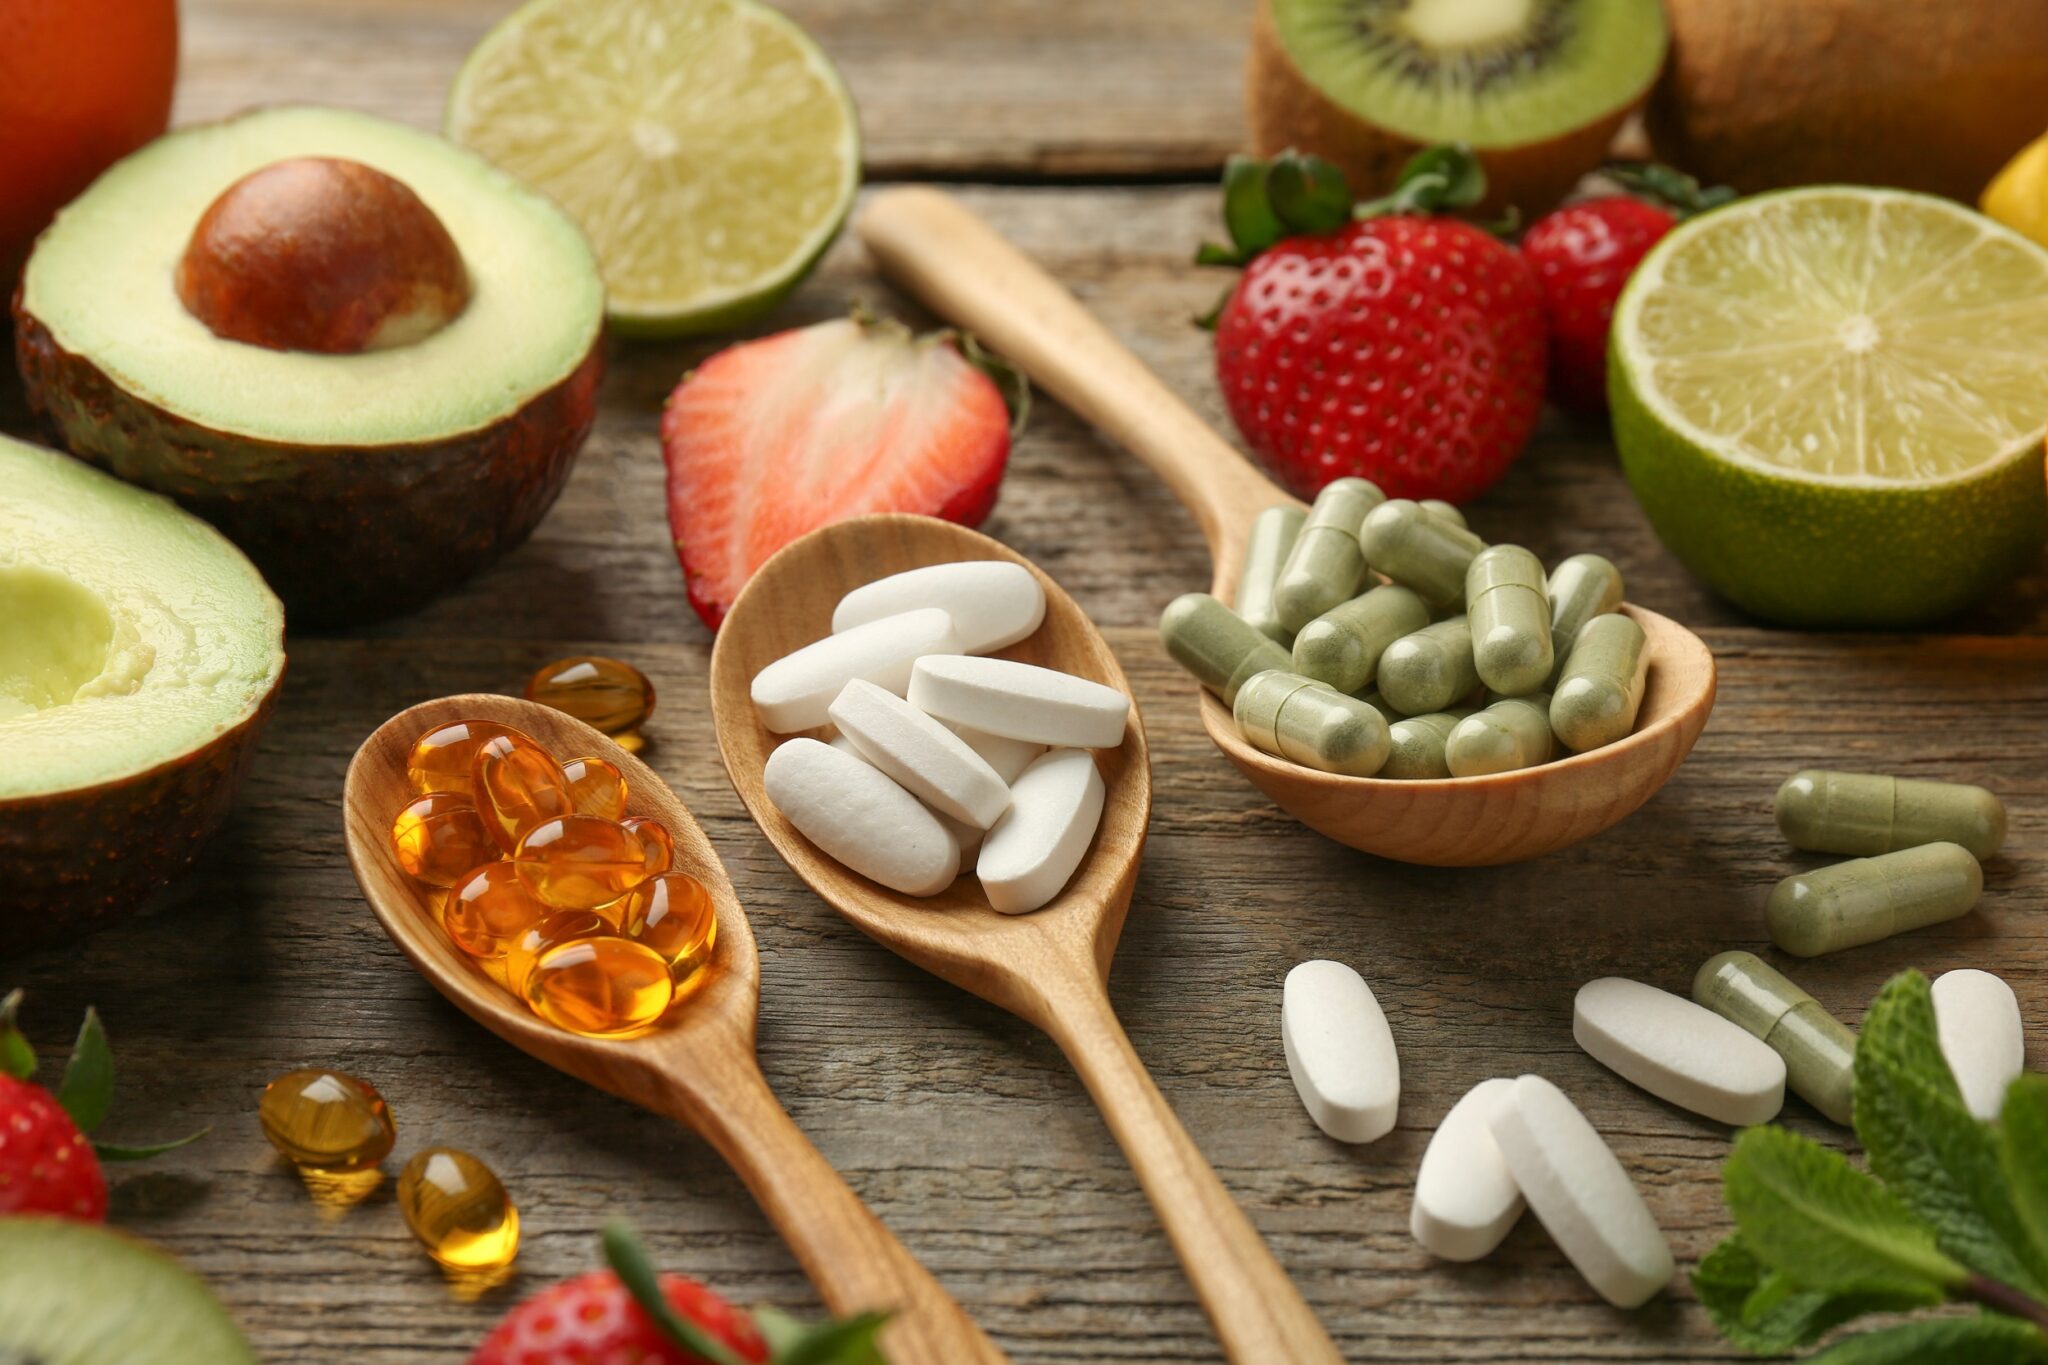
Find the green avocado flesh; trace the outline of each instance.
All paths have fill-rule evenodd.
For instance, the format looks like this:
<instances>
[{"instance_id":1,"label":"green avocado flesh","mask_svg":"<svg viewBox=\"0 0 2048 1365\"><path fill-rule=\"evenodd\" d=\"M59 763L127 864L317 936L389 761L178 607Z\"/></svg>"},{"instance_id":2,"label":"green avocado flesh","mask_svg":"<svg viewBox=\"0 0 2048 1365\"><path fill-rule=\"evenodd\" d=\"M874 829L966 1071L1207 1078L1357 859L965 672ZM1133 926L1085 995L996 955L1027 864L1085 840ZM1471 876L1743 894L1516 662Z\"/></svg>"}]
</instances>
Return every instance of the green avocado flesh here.
<instances>
[{"instance_id":1,"label":"green avocado flesh","mask_svg":"<svg viewBox=\"0 0 2048 1365\"><path fill-rule=\"evenodd\" d=\"M58 346L91 362L128 393L204 427L279 443L361 448L433 441L489 427L573 374L591 351L602 323L604 299L596 260L575 225L548 201L468 152L429 134L361 114L324 108L278 107L166 136L116 164L66 209L40 238L24 274L20 307L49 330ZM365 163L403 182L438 216L458 247L470 275L471 301L454 321L418 343L345 356L276 350L220 339L183 307L174 288L175 268L200 217L222 190L249 173L285 158L328 155Z\"/></svg>"},{"instance_id":2,"label":"green avocado flesh","mask_svg":"<svg viewBox=\"0 0 2048 1365\"><path fill-rule=\"evenodd\" d=\"M132 487L71 458L0 436L0 801L88 787L139 773L197 749L251 717L275 685L284 667L282 608L248 560L214 529L160 496Z\"/></svg>"},{"instance_id":3,"label":"green avocado flesh","mask_svg":"<svg viewBox=\"0 0 2048 1365\"><path fill-rule=\"evenodd\" d=\"M45 1217L0 1217L0 1361L49 1365L256 1365L257 1358L242 1334L202 1282L166 1255L99 1226Z\"/></svg>"},{"instance_id":4,"label":"green avocado flesh","mask_svg":"<svg viewBox=\"0 0 2048 1365\"><path fill-rule=\"evenodd\" d=\"M1271 0L1277 33L1303 77L1364 121L1422 143L1460 140L1481 148L1506 148L1547 141L1611 113L1646 90L1662 65L1669 38L1659 0Z\"/></svg>"}]
</instances>

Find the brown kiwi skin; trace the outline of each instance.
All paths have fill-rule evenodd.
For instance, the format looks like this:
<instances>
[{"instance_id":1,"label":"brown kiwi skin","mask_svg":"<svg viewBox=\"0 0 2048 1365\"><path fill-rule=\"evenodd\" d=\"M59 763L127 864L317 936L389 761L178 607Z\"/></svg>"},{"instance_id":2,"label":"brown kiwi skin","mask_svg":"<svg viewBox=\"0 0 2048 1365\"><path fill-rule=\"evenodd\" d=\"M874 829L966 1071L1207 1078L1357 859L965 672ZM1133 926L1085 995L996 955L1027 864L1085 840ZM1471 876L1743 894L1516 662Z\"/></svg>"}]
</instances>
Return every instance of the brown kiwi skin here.
<instances>
[{"instance_id":1,"label":"brown kiwi skin","mask_svg":"<svg viewBox=\"0 0 2048 1365\"><path fill-rule=\"evenodd\" d=\"M1425 145L1365 121L1333 100L1301 74L1278 35L1269 0L1260 0L1253 23L1246 82L1246 109L1253 154L1264 157L1291 148L1318 155L1340 167L1354 195L1363 199L1390 191L1405 163ZM1478 212L1499 215L1512 205L1528 219L1550 210L1605 160L1623 121L1648 97L1654 78L1605 115L1549 140L1508 147L1476 147L1489 187Z\"/></svg>"},{"instance_id":2,"label":"brown kiwi skin","mask_svg":"<svg viewBox=\"0 0 2048 1365\"><path fill-rule=\"evenodd\" d=\"M2048 5L2039 0L1967 0L1961 3L1870 3L1866 0L1666 0L1674 53L1645 113L1655 154L1710 183L1724 183L1746 192L1807 183L1858 183L1914 189L1972 201L2002 165L2048 126Z\"/></svg>"}]
</instances>

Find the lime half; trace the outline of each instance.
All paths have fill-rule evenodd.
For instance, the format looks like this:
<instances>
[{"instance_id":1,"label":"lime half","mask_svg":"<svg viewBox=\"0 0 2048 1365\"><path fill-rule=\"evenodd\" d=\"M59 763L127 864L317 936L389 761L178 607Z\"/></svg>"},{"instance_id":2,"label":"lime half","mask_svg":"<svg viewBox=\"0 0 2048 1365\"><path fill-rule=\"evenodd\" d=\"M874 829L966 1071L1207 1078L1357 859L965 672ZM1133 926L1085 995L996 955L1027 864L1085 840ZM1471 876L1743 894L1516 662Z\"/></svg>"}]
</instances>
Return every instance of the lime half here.
<instances>
[{"instance_id":1,"label":"lime half","mask_svg":"<svg viewBox=\"0 0 2048 1365\"><path fill-rule=\"evenodd\" d=\"M829 244L852 203L859 181L859 138L855 108L836 70L820 48L790 20L755 0L530 0L485 36L458 73L447 109L447 134L552 198L581 225L601 261L614 326L630 334L679 335L734 326L770 308L796 286Z\"/></svg>"},{"instance_id":2,"label":"lime half","mask_svg":"<svg viewBox=\"0 0 2048 1365\"><path fill-rule=\"evenodd\" d=\"M1772 620L1805 625L1911 625L1958 610L2007 582L2039 556L2048 522L2042 443L2048 424L2048 250L1950 201L1889 190L1823 186L1755 197L1681 224L1644 259L1616 307L1610 342L1610 396L1623 468L1658 533L1683 562L1737 605Z\"/></svg>"}]
</instances>

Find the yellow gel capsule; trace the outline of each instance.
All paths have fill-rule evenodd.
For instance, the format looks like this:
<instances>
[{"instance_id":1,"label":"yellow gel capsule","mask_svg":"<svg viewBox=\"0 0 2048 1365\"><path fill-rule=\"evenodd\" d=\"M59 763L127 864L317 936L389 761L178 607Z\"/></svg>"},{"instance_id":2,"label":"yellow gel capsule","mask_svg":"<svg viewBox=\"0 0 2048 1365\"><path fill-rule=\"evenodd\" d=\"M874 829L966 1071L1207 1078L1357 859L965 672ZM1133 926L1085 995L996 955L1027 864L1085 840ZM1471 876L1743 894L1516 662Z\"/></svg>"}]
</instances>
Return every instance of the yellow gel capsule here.
<instances>
[{"instance_id":1,"label":"yellow gel capsule","mask_svg":"<svg viewBox=\"0 0 2048 1365\"><path fill-rule=\"evenodd\" d=\"M668 963L679 994L710 961L716 940L717 919L710 892L698 879L686 873L672 872L653 877L629 897L621 928L628 937L654 950Z\"/></svg>"},{"instance_id":2,"label":"yellow gel capsule","mask_svg":"<svg viewBox=\"0 0 2048 1365\"><path fill-rule=\"evenodd\" d=\"M670 871L674 861L674 845L672 836L665 826L653 819L644 817L633 817L621 821L622 827L632 832L641 841L645 854L645 864L650 877Z\"/></svg>"},{"instance_id":3,"label":"yellow gel capsule","mask_svg":"<svg viewBox=\"0 0 2048 1365\"><path fill-rule=\"evenodd\" d=\"M590 910L554 911L533 924L509 941L504 956L506 986L516 993L523 993L527 979L538 957L551 948L570 941L617 932L619 926L605 915Z\"/></svg>"},{"instance_id":4,"label":"yellow gel capsule","mask_svg":"<svg viewBox=\"0 0 2048 1365\"><path fill-rule=\"evenodd\" d=\"M395 1142L395 1125L383 1096L368 1082L343 1072L315 1068L290 1071L268 1083L259 1101L258 1118L266 1137L278 1151L297 1166L318 1172L345 1173L374 1168L389 1154Z\"/></svg>"},{"instance_id":5,"label":"yellow gel capsule","mask_svg":"<svg viewBox=\"0 0 2048 1365\"><path fill-rule=\"evenodd\" d=\"M563 777L568 786L575 813L613 820L622 819L627 805L628 787L625 777L617 766L602 758L586 757L571 760L561 766Z\"/></svg>"},{"instance_id":6,"label":"yellow gel capsule","mask_svg":"<svg viewBox=\"0 0 2048 1365\"><path fill-rule=\"evenodd\" d=\"M571 791L558 764L546 750L533 741L514 736L497 736L479 745L474 763L472 785L478 810L492 836L509 855L525 834L546 821L575 813Z\"/></svg>"},{"instance_id":7,"label":"yellow gel capsule","mask_svg":"<svg viewBox=\"0 0 2048 1365\"><path fill-rule=\"evenodd\" d=\"M408 779L415 793L447 792L470 796L475 756L479 747L490 739L508 736L531 740L520 731L495 722L476 720L464 720L436 727L422 735L410 749L407 762Z\"/></svg>"},{"instance_id":8,"label":"yellow gel capsule","mask_svg":"<svg viewBox=\"0 0 2048 1365\"><path fill-rule=\"evenodd\" d=\"M561 711L611 736L635 730L653 713L656 693L650 681L634 666L621 660L598 656L577 656L554 661L536 672L527 683L526 698Z\"/></svg>"},{"instance_id":9,"label":"yellow gel capsule","mask_svg":"<svg viewBox=\"0 0 2048 1365\"><path fill-rule=\"evenodd\" d=\"M668 962L650 946L621 937L602 936L578 939L549 948L537 958L525 980L526 999L537 1014L557 1026L579 1034L605 1036L637 1032L658 1021L673 1000L673 982Z\"/></svg>"},{"instance_id":10,"label":"yellow gel capsule","mask_svg":"<svg viewBox=\"0 0 2048 1365\"><path fill-rule=\"evenodd\" d=\"M404 1166L397 1183L397 1200L408 1227L433 1259L447 1268L464 1271L495 1270L511 1264L516 1255L520 1237L518 1212L502 1184L488 1166L474 1156L455 1148L431 1147L416 1153Z\"/></svg>"},{"instance_id":11,"label":"yellow gel capsule","mask_svg":"<svg viewBox=\"0 0 2048 1365\"><path fill-rule=\"evenodd\" d=\"M553 908L594 910L619 898L652 875L647 865L647 849L641 838L615 821L580 815L551 819L523 836L515 853L515 866L522 881L533 896Z\"/></svg>"},{"instance_id":12,"label":"yellow gel capsule","mask_svg":"<svg viewBox=\"0 0 2048 1365\"><path fill-rule=\"evenodd\" d=\"M503 857L503 852L466 796L437 792L415 798L400 811L392 826L392 842L397 864L406 874L432 887L450 887L467 876L475 868Z\"/></svg>"},{"instance_id":13,"label":"yellow gel capsule","mask_svg":"<svg viewBox=\"0 0 2048 1365\"><path fill-rule=\"evenodd\" d=\"M504 957L512 943L546 916L549 911L527 891L509 862L494 862L477 868L449 891L442 910L443 924L454 942L472 956L486 960Z\"/></svg>"}]
</instances>

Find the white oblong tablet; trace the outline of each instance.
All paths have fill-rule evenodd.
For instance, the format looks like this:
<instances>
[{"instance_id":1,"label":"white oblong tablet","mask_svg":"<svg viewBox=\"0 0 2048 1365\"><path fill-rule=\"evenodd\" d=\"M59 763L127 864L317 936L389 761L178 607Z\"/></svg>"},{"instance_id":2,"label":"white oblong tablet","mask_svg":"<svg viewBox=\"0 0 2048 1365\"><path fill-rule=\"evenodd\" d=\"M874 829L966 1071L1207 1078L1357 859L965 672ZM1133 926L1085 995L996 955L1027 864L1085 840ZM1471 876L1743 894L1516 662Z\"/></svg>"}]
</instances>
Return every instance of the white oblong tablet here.
<instances>
[{"instance_id":1,"label":"white oblong tablet","mask_svg":"<svg viewBox=\"0 0 2048 1365\"><path fill-rule=\"evenodd\" d=\"M763 772L764 787L771 802L810 842L851 870L892 889L914 896L928 896L946 888L958 874L959 852L952 836L917 799L867 762L825 743L800 737L781 744L770 754Z\"/></svg>"},{"instance_id":2,"label":"white oblong tablet","mask_svg":"<svg viewBox=\"0 0 2048 1365\"><path fill-rule=\"evenodd\" d=\"M976 655L1000 650L1031 635L1042 622L1046 607L1045 593L1035 574L1021 565L1005 561L968 561L923 567L890 576L856 588L841 598L833 614L832 630L838 633L880 618L924 607L945 609L954 619L959 652Z\"/></svg>"},{"instance_id":3,"label":"white oblong tablet","mask_svg":"<svg viewBox=\"0 0 2048 1365\"><path fill-rule=\"evenodd\" d=\"M1328 1136L1347 1143L1369 1143L1391 1131L1397 1120L1400 1084L1397 1052L1385 1016L1368 985L1354 969L1333 960L1312 960L1298 964L1288 973L1283 987L1282 1040L1288 1068L1301 1099L1315 1123Z\"/></svg>"},{"instance_id":4,"label":"white oblong tablet","mask_svg":"<svg viewBox=\"0 0 2048 1365\"><path fill-rule=\"evenodd\" d=\"M1499 1245L1525 1208L1525 1201L1491 1131L1492 1116L1514 1083L1511 1078L1491 1078L1473 1087L1454 1105L1433 1134L1419 1167L1411 1215L1411 1232L1418 1243L1437 1257L1466 1262L1484 1257Z\"/></svg>"},{"instance_id":5,"label":"white oblong tablet","mask_svg":"<svg viewBox=\"0 0 2048 1365\"><path fill-rule=\"evenodd\" d=\"M1087 851L1099 823L1105 799L1105 786L1091 754L1083 749L1053 749L1029 765L1010 788L1011 807L985 835L975 869L992 908L1004 914L1026 913L1044 906L1062 890Z\"/></svg>"},{"instance_id":6,"label":"white oblong tablet","mask_svg":"<svg viewBox=\"0 0 2048 1365\"><path fill-rule=\"evenodd\" d=\"M1587 1053L1629 1081L1674 1104L1725 1123L1744 1126L1767 1122L1782 1109L1787 1072L1782 1056L1746 1030L1689 999L1628 979L1608 976L1584 984L1574 1000L1573 1038Z\"/></svg>"},{"instance_id":7,"label":"white oblong tablet","mask_svg":"<svg viewBox=\"0 0 2048 1365\"><path fill-rule=\"evenodd\" d=\"M953 838L958 852L958 864L963 869L969 866L979 849L985 834L984 829L926 806ZM830 747L837 749L864 763L869 761L846 735L836 734L829 742Z\"/></svg>"},{"instance_id":8,"label":"white oblong tablet","mask_svg":"<svg viewBox=\"0 0 2048 1365\"><path fill-rule=\"evenodd\" d=\"M950 722L941 722L955 733L989 764L1006 784L1014 782L1019 774L1046 749L1042 743L1013 739Z\"/></svg>"},{"instance_id":9,"label":"white oblong tablet","mask_svg":"<svg viewBox=\"0 0 2048 1365\"><path fill-rule=\"evenodd\" d=\"M831 721L862 757L938 812L985 830L1009 807L1009 786L985 760L954 732L894 694L863 679L849 680L829 709Z\"/></svg>"},{"instance_id":10,"label":"white oblong tablet","mask_svg":"<svg viewBox=\"0 0 2048 1365\"><path fill-rule=\"evenodd\" d=\"M1676 1268L1668 1243L1626 1171L1592 1125L1557 1087L1540 1076L1523 1075L1504 1094L1490 1121L1497 1145L1527 1203L1566 1256L1599 1294L1620 1308L1638 1307L1668 1284Z\"/></svg>"},{"instance_id":11,"label":"white oblong tablet","mask_svg":"<svg viewBox=\"0 0 2048 1365\"><path fill-rule=\"evenodd\" d=\"M1970 1111L1980 1119L1995 1120L2003 1108L2007 1088L2024 1068L2024 1028L2017 998L2007 983L1990 973L1972 968L1948 971L1935 979L1931 988L1940 1047Z\"/></svg>"},{"instance_id":12,"label":"white oblong tablet","mask_svg":"<svg viewBox=\"0 0 2048 1365\"><path fill-rule=\"evenodd\" d=\"M909 698L912 705L939 719L1013 739L1058 746L1108 749L1122 743L1130 702L1122 691L1052 669L1015 661L940 653L919 660L910 675Z\"/></svg>"},{"instance_id":13,"label":"white oblong tablet","mask_svg":"<svg viewBox=\"0 0 2048 1365\"><path fill-rule=\"evenodd\" d=\"M922 655L951 653L956 649L950 616L940 608L924 608L876 620L839 634L830 635L768 664L752 679L751 696L763 722L772 732L789 733L826 724L830 705L849 680L863 679L900 695L905 691L914 662Z\"/></svg>"}]
</instances>

